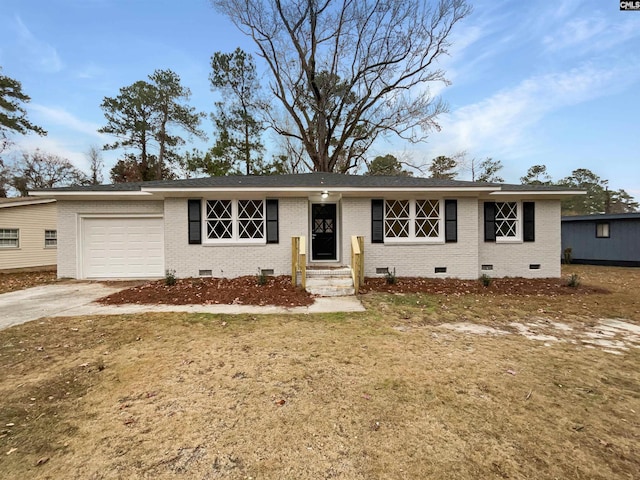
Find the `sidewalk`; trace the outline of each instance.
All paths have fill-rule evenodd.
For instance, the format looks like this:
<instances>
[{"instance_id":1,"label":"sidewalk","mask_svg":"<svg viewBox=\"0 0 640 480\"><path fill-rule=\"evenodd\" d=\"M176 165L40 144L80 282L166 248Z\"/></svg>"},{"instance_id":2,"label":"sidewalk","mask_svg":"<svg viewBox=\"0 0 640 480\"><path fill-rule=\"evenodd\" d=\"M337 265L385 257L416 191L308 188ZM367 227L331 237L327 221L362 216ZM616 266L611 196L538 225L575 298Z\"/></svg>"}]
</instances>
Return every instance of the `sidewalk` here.
<instances>
[{"instance_id":1,"label":"sidewalk","mask_svg":"<svg viewBox=\"0 0 640 480\"><path fill-rule=\"evenodd\" d=\"M304 307L292 307L241 305L149 305L145 304L103 305L92 303L79 306L51 315L52 316L116 315L123 314L158 312L177 312L223 314L308 314L342 312L362 312L366 310L355 296L345 296L343 297L318 297L312 305Z\"/></svg>"}]
</instances>

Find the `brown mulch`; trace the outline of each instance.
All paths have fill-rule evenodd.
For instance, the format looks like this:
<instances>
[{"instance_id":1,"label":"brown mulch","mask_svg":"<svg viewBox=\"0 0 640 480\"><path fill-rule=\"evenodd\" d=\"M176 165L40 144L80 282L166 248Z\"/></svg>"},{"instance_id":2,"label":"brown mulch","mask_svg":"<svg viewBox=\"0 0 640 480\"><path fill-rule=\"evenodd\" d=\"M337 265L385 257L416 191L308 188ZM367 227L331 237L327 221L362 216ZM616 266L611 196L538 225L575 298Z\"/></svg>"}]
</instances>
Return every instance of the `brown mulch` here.
<instances>
[{"instance_id":1,"label":"brown mulch","mask_svg":"<svg viewBox=\"0 0 640 480\"><path fill-rule=\"evenodd\" d=\"M177 279L175 285L169 286L165 285L165 280L161 280L150 282L121 291L100 299L99 303L112 305L127 304L167 304L171 305L206 304L271 305L289 307L311 305L314 300L312 295L302 289L291 286L291 277L287 276L267 277L266 285L259 285L256 276L244 276L232 279L222 278L195 278Z\"/></svg>"},{"instance_id":2,"label":"brown mulch","mask_svg":"<svg viewBox=\"0 0 640 480\"><path fill-rule=\"evenodd\" d=\"M99 303L108 305L133 304L165 304L170 305L207 304L271 305L288 307L309 305L313 303L313 296L300 288L293 287L289 276L267 277L266 285L259 285L256 276L244 276L232 279L224 278L197 278L177 279L175 285L169 286L165 284L165 280L152 281L129 288L100 299ZM396 284L388 284L385 278L368 278L360 288L359 293L422 293L438 295L464 295L468 294L485 295L537 296L580 295L609 292L605 289L588 285L581 285L576 288L568 287L566 279L536 279L510 278L492 279L490 286L486 287L478 280L435 279L408 277L398 277Z\"/></svg>"},{"instance_id":3,"label":"brown mulch","mask_svg":"<svg viewBox=\"0 0 640 480\"><path fill-rule=\"evenodd\" d=\"M50 270L46 271L22 272L0 273L0 294L24 289L57 281L57 275L55 270Z\"/></svg>"},{"instance_id":4,"label":"brown mulch","mask_svg":"<svg viewBox=\"0 0 640 480\"><path fill-rule=\"evenodd\" d=\"M435 279L408 277L397 278L396 284L388 284L386 278L367 278L359 290L360 294L377 292L398 293L423 293L439 295L463 295L467 294L486 295L493 295L497 294L519 296L529 296L544 295L548 296L567 295L578 295L598 293L610 293L606 289L582 284L577 287L567 287L567 279L561 278L530 279L520 278L504 278L492 279L491 283L487 288L478 280Z\"/></svg>"}]
</instances>

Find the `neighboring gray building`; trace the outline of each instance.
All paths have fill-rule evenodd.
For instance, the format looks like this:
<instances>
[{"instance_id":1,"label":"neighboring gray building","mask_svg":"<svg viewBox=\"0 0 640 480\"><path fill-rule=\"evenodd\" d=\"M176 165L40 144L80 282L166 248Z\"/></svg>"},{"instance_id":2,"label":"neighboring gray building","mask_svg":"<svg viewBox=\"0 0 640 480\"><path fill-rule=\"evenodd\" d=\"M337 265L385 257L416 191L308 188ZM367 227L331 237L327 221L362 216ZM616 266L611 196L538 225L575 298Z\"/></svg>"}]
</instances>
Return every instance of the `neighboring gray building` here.
<instances>
[{"instance_id":1,"label":"neighboring gray building","mask_svg":"<svg viewBox=\"0 0 640 480\"><path fill-rule=\"evenodd\" d=\"M572 262L579 264L610 265L617 266L640 266L640 213L626 213L622 214L602 214L562 217L562 250L572 248Z\"/></svg>"}]
</instances>

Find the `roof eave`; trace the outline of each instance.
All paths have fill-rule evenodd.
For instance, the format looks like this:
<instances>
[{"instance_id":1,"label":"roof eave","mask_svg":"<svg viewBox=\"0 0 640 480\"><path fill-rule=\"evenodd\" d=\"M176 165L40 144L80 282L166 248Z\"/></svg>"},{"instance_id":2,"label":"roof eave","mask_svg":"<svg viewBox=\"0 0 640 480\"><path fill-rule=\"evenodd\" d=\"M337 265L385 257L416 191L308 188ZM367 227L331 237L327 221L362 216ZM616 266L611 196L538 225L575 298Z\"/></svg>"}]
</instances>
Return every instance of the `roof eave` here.
<instances>
[{"instance_id":1,"label":"roof eave","mask_svg":"<svg viewBox=\"0 0 640 480\"><path fill-rule=\"evenodd\" d=\"M151 193L140 191L94 191L90 190L76 191L35 191L29 192L30 196L47 197L53 199L61 198L70 199L84 197L100 197L105 196L110 198L113 197L149 197L153 195Z\"/></svg>"},{"instance_id":2,"label":"roof eave","mask_svg":"<svg viewBox=\"0 0 640 480\"><path fill-rule=\"evenodd\" d=\"M55 199L51 198L39 198L35 199L26 199L23 201L19 201L3 203L0 203L0 208L6 208L24 206L35 205L46 204L55 202Z\"/></svg>"},{"instance_id":3,"label":"roof eave","mask_svg":"<svg viewBox=\"0 0 640 480\"><path fill-rule=\"evenodd\" d=\"M490 193L491 196L509 196L520 197L524 196L531 197L529 196L542 197L562 197L579 195L583 195L587 193L586 191L562 190L557 191L553 190L501 190Z\"/></svg>"},{"instance_id":4,"label":"roof eave","mask_svg":"<svg viewBox=\"0 0 640 480\"><path fill-rule=\"evenodd\" d=\"M328 185L319 185L308 187L260 187L250 186L190 187L175 188L151 187L142 187L142 191L153 194L169 194L184 193L192 195L196 193L223 193L246 192L279 193L278 192L310 194L325 191L333 193L356 193L399 192L422 192L426 191L435 192L492 192L497 189L494 187L477 187L443 186L385 187L332 187Z\"/></svg>"}]
</instances>

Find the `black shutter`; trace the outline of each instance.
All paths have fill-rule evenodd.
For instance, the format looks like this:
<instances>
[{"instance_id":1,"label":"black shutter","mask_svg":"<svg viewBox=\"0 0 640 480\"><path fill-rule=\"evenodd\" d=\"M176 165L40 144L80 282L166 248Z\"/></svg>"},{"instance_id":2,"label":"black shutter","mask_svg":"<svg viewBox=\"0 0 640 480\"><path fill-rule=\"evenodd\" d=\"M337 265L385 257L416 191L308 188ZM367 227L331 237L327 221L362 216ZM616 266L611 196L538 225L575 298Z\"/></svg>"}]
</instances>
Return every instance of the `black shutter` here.
<instances>
[{"instance_id":1,"label":"black shutter","mask_svg":"<svg viewBox=\"0 0 640 480\"><path fill-rule=\"evenodd\" d=\"M535 242L535 202L523 202L523 240L526 242Z\"/></svg>"},{"instance_id":2,"label":"black shutter","mask_svg":"<svg viewBox=\"0 0 640 480\"><path fill-rule=\"evenodd\" d=\"M269 243L275 244L279 243L279 216L278 218L279 213L278 209L279 205L277 199L267 199L266 202L266 242Z\"/></svg>"},{"instance_id":3,"label":"black shutter","mask_svg":"<svg viewBox=\"0 0 640 480\"><path fill-rule=\"evenodd\" d=\"M496 241L495 220L495 202L484 202L484 227L485 241Z\"/></svg>"},{"instance_id":4,"label":"black shutter","mask_svg":"<svg viewBox=\"0 0 640 480\"><path fill-rule=\"evenodd\" d=\"M188 199L188 244L201 244L201 230L202 232L201 223L201 200L197 199Z\"/></svg>"},{"instance_id":5,"label":"black shutter","mask_svg":"<svg viewBox=\"0 0 640 480\"><path fill-rule=\"evenodd\" d=\"M457 242L457 200L445 200L445 241L453 243Z\"/></svg>"},{"instance_id":6,"label":"black shutter","mask_svg":"<svg viewBox=\"0 0 640 480\"><path fill-rule=\"evenodd\" d=\"M380 199L372 199L371 204L371 216L372 220L371 227L371 239L372 243L384 243L384 200Z\"/></svg>"}]
</instances>

